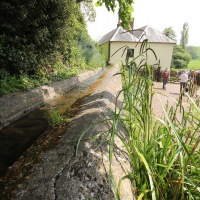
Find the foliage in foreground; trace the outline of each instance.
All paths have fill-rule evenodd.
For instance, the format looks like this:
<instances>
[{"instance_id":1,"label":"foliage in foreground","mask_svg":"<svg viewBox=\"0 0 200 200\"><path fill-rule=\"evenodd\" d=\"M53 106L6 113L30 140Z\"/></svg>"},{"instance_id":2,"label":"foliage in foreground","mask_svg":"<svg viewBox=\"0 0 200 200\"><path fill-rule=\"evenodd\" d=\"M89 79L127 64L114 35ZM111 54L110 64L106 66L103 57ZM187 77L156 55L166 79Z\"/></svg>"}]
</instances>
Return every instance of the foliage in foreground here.
<instances>
[{"instance_id":1,"label":"foliage in foreground","mask_svg":"<svg viewBox=\"0 0 200 200\"><path fill-rule=\"evenodd\" d=\"M161 97L152 89L153 79L151 70L145 59L137 67L134 59L129 66L135 66L127 72L125 67L121 73L124 80L124 84L123 88L124 98L123 105L119 112L114 113L113 125L111 134L110 145L110 160L112 169L112 157L114 149L114 138L119 137L127 151L123 153L128 157L131 167L131 171L124 177L120 177L123 185L123 178L129 178L134 189L136 199L157 199L161 200L172 199L176 200L199 199L200 195L200 153L199 149L200 135L200 109L188 95L189 107L185 109L182 105L182 94L178 100L174 100L176 106L169 107L162 104ZM164 115L163 119L155 114L153 109L152 100L155 95L160 98L160 102ZM126 136L116 132L116 127L117 123L122 123L126 131ZM119 181L115 199L120 199L120 188L121 184ZM143 68L146 72L146 76L141 76L139 68ZM146 53L145 49L142 53Z\"/></svg>"},{"instance_id":2,"label":"foliage in foreground","mask_svg":"<svg viewBox=\"0 0 200 200\"><path fill-rule=\"evenodd\" d=\"M177 100L173 99L174 106L163 105L162 97L153 90L153 74L151 69L147 62L147 51L152 51L144 41L141 47L140 54L132 61L128 63L128 59L121 72L123 83L123 89L124 99L120 109L116 104L116 108L112 118L107 120L112 122L112 127L106 132L105 137L110 139L109 150L110 174L111 181L116 199L120 200L120 191L123 184L123 180L128 178L133 187L133 191L134 195L137 200L164 200L168 199L179 200L198 200L200 196L200 134L200 116L199 101L195 102L187 94L189 107L185 108L182 104L182 93ZM120 139L123 145L122 149L117 148L117 152L126 156L130 163L131 169L116 183L113 176L112 158L116 147L115 140L116 136ZM164 118L156 114L153 105L153 97L155 96L160 99L160 103ZM123 125L126 134L117 131L118 122ZM80 137L77 147L85 134L91 127L88 127ZM136 59L142 59L138 67L135 61ZM100 134L93 137L96 138L103 134Z\"/></svg>"},{"instance_id":3,"label":"foliage in foreground","mask_svg":"<svg viewBox=\"0 0 200 200\"><path fill-rule=\"evenodd\" d=\"M128 178L133 187L133 191L134 195L137 200L164 200L168 199L179 200L189 200L191 199L198 200L200 196L200 143L200 114L199 103L188 97L188 108L182 106L182 93L177 101L174 98L174 106L163 105L162 97L153 90L153 74L151 69L147 62L147 51L154 51L147 47L146 43L141 46L140 55L130 62L125 65L120 74L123 80L123 89L124 99L120 109L116 104L116 108L112 118L107 120L112 121L112 127L106 132L105 137L110 139L109 150L110 174L111 181L116 199L120 200L120 191L123 184L123 180ZM115 140L116 136L120 139L123 145L122 149L117 148L117 152L126 156L130 163L131 169L116 183L112 174L112 158L116 147ZM156 115L153 105L153 99L156 95L160 100L160 104L164 117ZM117 131L118 122L123 125L126 134ZM88 127L81 136L78 142L78 146L85 133L92 127ZM142 58L138 67L135 60ZM103 133L93 137L96 138L103 134Z\"/></svg>"}]
</instances>

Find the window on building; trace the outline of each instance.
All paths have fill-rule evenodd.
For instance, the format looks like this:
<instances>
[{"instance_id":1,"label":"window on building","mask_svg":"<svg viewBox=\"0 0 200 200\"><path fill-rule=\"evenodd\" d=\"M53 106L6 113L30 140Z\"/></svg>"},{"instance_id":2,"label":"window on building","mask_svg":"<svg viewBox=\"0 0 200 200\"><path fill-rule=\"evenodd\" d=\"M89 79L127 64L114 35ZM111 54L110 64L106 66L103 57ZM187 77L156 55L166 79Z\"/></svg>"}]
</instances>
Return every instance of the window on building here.
<instances>
[{"instance_id":1,"label":"window on building","mask_svg":"<svg viewBox=\"0 0 200 200\"><path fill-rule=\"evenodd\" d=\"M134 55L134 49L129 49L131 48L127 49L127 57L130 57L128 58L132 57L133 59Z\"/></svg>"}]
</instances>

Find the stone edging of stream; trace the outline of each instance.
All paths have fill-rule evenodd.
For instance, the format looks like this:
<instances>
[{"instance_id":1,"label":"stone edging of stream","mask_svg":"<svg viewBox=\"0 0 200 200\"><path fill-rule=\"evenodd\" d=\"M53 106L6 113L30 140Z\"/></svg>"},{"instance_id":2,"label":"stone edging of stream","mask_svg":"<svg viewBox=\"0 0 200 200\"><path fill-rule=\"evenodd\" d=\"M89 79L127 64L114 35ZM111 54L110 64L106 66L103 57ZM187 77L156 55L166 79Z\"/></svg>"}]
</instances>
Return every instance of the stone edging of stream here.
<instances>
[{"instance_id":1,"label":"stone edging of stream","mask_svg":"<svg viewBox=\"0 0 200 200\"><path fill-rule=\"evenodd\" d=\"M50 200L61 199L76 200L80 199L84 200L88 199L111 200L115 199L112 188L110 187L109 172L109 137L110 133L108 131L108 138L100 137L92 142L91 137L101 133L105 133L112 128L112 122L113 112L116 107L116 97L122 88L120 75L113 76L120 71L117 65L103 73L100 78L85 92L81 98L74 103L71 110L72 114L69 123L62 134L59 126L38 139L37 143L33 144L25 153L9 170L4 181L5 185L5 189L3 193L3 199L18 200L30 200L35 199ZM120 179L131 171L129 161L125 153L120 153L119 148L125 150L119 139L115 137L115 147L113 152L112 167L113 177L118 184ZM121 200L134 200L133 189L129 180L124 178L121 185L120 194ZM115 131L124 136L125 131L119 122L116 127ZM120 108L123 96L121 94L117 104L117 109ZM82 136L78 150L76 155L77 140Z\"/></svg>"},{"instance_id":2,"label":"stone edging of stream","mask_svg":"<svg viewBox=\"0 0 200 200\"><path fill-rule=\"evenodd\" d=\"M98 73L101 69L99 68L93 71L88 71L77 76L63 81L54 82L47 85L32 89L28 91L13 93L0 97L0 129L8 125L14 121L20 118L37 108L44 104L46 102L52 99L57 95L65 93L76 85L80 83L90 77Z\"/></svg>"}]
</instances>

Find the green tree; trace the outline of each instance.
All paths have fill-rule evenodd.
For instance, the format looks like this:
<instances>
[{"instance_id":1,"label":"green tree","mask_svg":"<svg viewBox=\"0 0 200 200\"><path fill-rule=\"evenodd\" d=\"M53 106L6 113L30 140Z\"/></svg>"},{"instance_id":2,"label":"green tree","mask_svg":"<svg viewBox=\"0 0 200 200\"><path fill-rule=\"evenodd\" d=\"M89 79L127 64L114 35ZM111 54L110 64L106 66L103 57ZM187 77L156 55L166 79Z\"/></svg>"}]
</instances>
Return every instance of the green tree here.
<instances>
[{"instance_id":1,"label":"green tree","mask_svg":"<svg viewBox=\"0 0 200 200\"><path fill-rule=\"evenodd\" d=\"M180 46L176 46L173 51L172 60L172 66L177 69L182 68L187 68L189 61L190 63L191 58L190 54L184 49Z\"/></svg>"},{"instance_id":2,"label":"green tree","mask_svg":"<svg viewBox=\"0 0 200 200\"><path fill-rule=\"evenodd\" d=\"M92 0L85 1L80 4L73 0L60 0L56 1L50 0L21 0L17 1L11 0L2 0L0 3L0 10L1 14L0 21L0 30L1 28L0 37L0 60L1 68L13 74L18 74L25 73L29 75L34 75L39 70L44 68L49 65L54 65L59 58L69 67L75 67L79 66L81 68L89 63L88 59L81 57L85 51L84 47L80 45L80 41L87 38L88 46L94 47L93 42L87 33L85 20L83 14L88 16L88 20L93 20L95 13L92 5ZM80 34L83 34L87 37L80 37Z\"/></svg>"},{"instance_id":3,"label":"green tree","mask_svg":"<svg viewBox=\"0 0 200 200\"><path fill-rule=\"evenodd\" d=\"M121 22L121 25L125 28L130 28L130 21L132 21L132 14L134 10L133 8L134 0L97 0L96 5L96 6L100 6L105 5L105 6L109 12L110 11L115 12L116 10L117 7L118 9L118 18ZM75 0L78 2L90 2L93 0Z\"/></svg>"},{"instance_id":4,"label":"green tree","mask_svg":"<svg viewBox=\"0 0 200 200\"><path fill-rule=\"evenodd\" d=\"M134 11L133 6L134 0L98 0L96 4L98 6L102 6L104 4L106 7L108 11L116 12L115 11L118 6L118 17L120 21L121 19L121 25L125 28L130 28L130 21L132 21L132 12Z\"/></svg>"},{"instance_id":5,"label":"green tree","mask_svg":"<svg viewBox=\"0 0 200 200\"><path fill-rule=\"evenodd\" d=\"M198 47L192 46L187 46L187 48L186 48L189 54L191 55L192 59L198 59ZM199 58L200 58L200 57L199 56Z\"/></svg>"},{"instance_id":6,"label":"green tree","mask_svg":"<svg viewBox=\"0 0 200 200\"><path fill-rule=\"evenodd\" d=\"M91 67L95 67L104 66L104 60L102 59L100 54L96 47L94 42L90 37L88 33L86 28L86 24L83 15L81 14L82 13L77 11L76 16L76 18L72 17L69 22L67 32L65 39L63 54L63 62L69 67L82 68L82 69L86 67L86 66ZM73 26L70 25L73 24Z\"/></svg>"},{"instance_id":7,"label":"green tree","mask_svg":"<svg viewBox=\"0 0 200 200\"><path fill-rule=\"evenodd\" d=\"M93 21L95 21L96 15L95 9L93 4L93 0L85 0L81 2L81 9L84 16L86 20L87 21L95 22Z\"/></svg>"},{"instance_id":8,"label":"green tree","mask_svg":"<svg viewBox=\"0 0 200 200\"><path fill-rule=\"evenodd\" d=\"M75 3L73 3L69 0L61 0L57 1L47 0L34 0L36 1L28 0L20 0L16 1L10 0L2 0L0 4L0 10L2 14L0 20L0 26L1 32L0 39L1 45L0 54L0 58L1 66L6 69L12 73L26 73L33 74L37 69L40 65L44 65L48 59L49 62L54 62L55 55L57 51L60 47L62 39L65 35L66 26L66 22L75 12L77 8Z\"/></svg>"},{"instance_id":9,"label":"green tree","mask_svg":"<svg viewBox=\"0 0 200 200\"><path fill-rule=\"evenodd\" d=\"M182 48L186 49L186 47L188 43L189 26L187 22L186 21L183 25L183 30L182 28L181 35L180 44L182 47Z\"/></svg>"},{"instance_id":10,"label":"green tree","mask_svg":"<svg viewBox=\"0 0 200 200\"><path fill-rule=\"evenodd\" d=\"M163 32L163 35L164 33L167 37L176 42L177 41L176 38L176 34L174 30L173 31L172 27L167 27L169 28L165 28Z\"/></svg>"}]
</instances>

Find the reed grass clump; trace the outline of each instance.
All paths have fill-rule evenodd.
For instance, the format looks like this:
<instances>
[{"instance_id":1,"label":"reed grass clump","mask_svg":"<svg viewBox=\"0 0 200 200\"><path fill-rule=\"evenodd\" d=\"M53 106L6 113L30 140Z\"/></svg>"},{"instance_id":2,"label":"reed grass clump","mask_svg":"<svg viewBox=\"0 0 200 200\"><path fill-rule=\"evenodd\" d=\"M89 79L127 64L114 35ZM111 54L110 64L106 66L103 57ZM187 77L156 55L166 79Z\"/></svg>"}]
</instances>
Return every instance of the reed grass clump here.
<instances>
[{"instance_id":1,"label":"reed grass clump","mask_svg":"<svg viewBox=\"0 0 200 200\"><path fill-rule=\"evenodd\" d=\"M145 58L138 66L136 62L140 55L135 59L126 63L119 74L122 74L123 84L123 90L124 98L123 105L119 111L115 111L113 121L111 132L110 147L110 166L112 175L112 158L115 145L115 137L119 137L125 147L127 156L131 166L131 171L127 172L126 178L129 178L133 187L134 197L139 200L143 199L173 200L200 199L200 152L199 148L200 134L200 110L193 99L188 95L189 107L185 109L182 105L182 96L175 101L174 107L168 107L162 104L162 96L159 97L162 108L164 114L163 118L158 117L154 111L152 103L154 96L158 95L153 89L153 73ZM126 135L118 134L115 128L118 122L122 123L126 131ZM123 182L123 176L119 183L114 183L119 186L116 190L116 199L120 199L120 187ZM141 53L146 53L149 49L143 49Z\"/></svg>"},{"instance_id":2,"label":"reed grass clump","mask_svg":"<svg viewBox=\"0 0 200 200\"><path fill-rule=\"evenodd\" d=\"M132 186L134 199L139 200L200 200L200 111L199 104L187 94L189 107L185 108L182 104L183 93L178 99L174 99L174 106L163 105L162 96L157 93L153 88L153 70L148 64L148 50L156 56L153 50L148 47L147 40L142 43L139 55L129 62L128 56L120 71L117 75L122 76L123 87L116 99L116 107L111 118L93 124L84 131L78 141L77 148L85 133L97 124L107 121L111 122L111 127L107 132L100 133L92 138L96 139L105 134L106 142L109 137L109 147L110 177L116 199L120 200L120 191L123 184L123 180L128 178ZM126 173L116 184L114 176L112 162L115 150L126 156L130 164L130 171L126 171ZM156 95L159 98L163 113L164 114L162 118L157 115L153 106L153 99ZM120 150L115 143L116 136L122 141L123 146ZM118 100L121 93L123 93L124 99L119 109ZM118 124L122 124L125 131L117 131Z\"/></svg>"}]
</instances>

